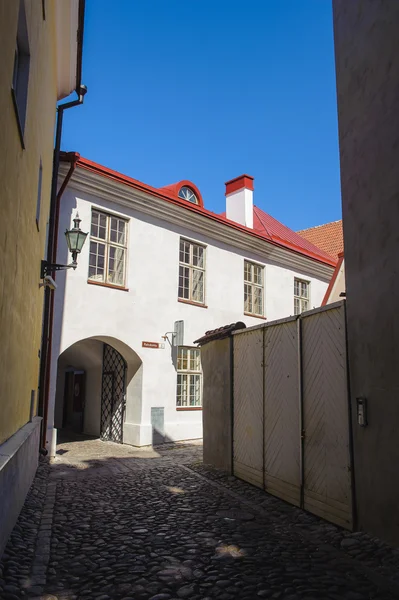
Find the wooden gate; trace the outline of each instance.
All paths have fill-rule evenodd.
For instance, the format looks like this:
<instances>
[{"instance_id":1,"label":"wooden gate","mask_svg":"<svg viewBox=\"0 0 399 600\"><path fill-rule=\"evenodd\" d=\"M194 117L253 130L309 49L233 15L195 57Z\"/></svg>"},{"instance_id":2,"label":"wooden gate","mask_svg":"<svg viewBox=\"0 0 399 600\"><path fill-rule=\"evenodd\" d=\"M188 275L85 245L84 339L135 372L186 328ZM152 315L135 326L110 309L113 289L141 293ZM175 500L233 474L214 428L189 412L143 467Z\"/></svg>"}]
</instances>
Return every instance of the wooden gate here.
<instances>
[{"instance_id":1,"label":"wooden gate","mask_svg":"<svg viewBox=\"0 0 399 600\"><path fill-rule=\"evenodd\" d=\"M299 507L301 495L300 474L300 446L299 442L300 422L300 411L298 369L298 334L297 319L293 317L264 328L264 398L265 410L264 433L264 454L265 490Z\"/></svg>"},{"instance_id":2,"label":"wooden gate","mask_svg":"<svg viewBox=\"0 0 399 600\"><path fill-rule=\"evenodd\" d=\"M246 368L234 368L234 431L233 435L234 443L234 474L259 487L263 487L263 358L263 329L254 329L234 338L234 363Z\"/></svg>"},{"instance_id":3,"label":"wooden gate","mask_svg":"<svg viewBox=\"0 0 399 600\"><path fill-rule=\"evenodd\" d=\"M234 474L280 498L349 529L353 527L349 402L346 346L345 305L343 301L301 315L234 333L234 390L233 395L234 433L233 440Z\"/></svg>"},{"instance_id":4,"label":"wooden gate","mask_svg":"<svg viewBox=\"0 0 399 600\"><path fill-rule=\"evenodd\" d=\"M303 316L302 323L303 402L304 456L304 508L309 511L347 528L352 528L351 466L349 442L349 421L347 379L346 339L344 306Z\"/></svg>"}]
</instances>

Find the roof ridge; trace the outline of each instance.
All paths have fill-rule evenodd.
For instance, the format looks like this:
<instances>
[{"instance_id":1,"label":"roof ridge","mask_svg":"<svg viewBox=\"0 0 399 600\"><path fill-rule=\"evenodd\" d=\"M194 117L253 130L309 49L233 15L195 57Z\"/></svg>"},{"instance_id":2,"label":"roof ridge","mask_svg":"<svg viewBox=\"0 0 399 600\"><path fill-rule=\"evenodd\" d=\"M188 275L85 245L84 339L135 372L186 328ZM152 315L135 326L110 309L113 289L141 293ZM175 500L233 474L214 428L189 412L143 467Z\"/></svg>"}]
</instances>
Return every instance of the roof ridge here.
<instances>
[{"instance_id":1,"label":"roof ridge","mask_svg":"<svg viewBox=\"0 0 399 600\"><path fill-rule=\"evenodd\" d=\"M270 238L273 238L273 236L262 221L259 219L260 222L263 228L267 234ZM255 211L255 209L259 210L265 214L268 214L256 205L254 203L253 208L254 213ZM270 214L269 216L271 216Z\"/></svg>"},{"instance_id":2,"label":"roof ridge","mask_svg":"<svg viewBox=\"0 0 399 600\"><path fill-rule=\"evenodd\" d=\"M342 219L338 219L338 220L314 226L300 230L299 230L295 232L299 234L302 232L308 231L313 229L317 229L329 225L342 222Z\"/></svg>"}]
</instances>

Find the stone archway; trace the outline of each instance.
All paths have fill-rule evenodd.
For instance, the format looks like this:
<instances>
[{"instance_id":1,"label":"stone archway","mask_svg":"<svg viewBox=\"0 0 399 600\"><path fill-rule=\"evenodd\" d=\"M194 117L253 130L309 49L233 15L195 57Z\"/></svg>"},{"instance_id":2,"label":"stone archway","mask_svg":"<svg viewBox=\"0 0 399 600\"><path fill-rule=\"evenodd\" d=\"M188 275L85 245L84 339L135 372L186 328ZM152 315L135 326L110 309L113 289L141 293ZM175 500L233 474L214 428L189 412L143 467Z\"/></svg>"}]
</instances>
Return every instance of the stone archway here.
<instances>
[{"instance_id":1,"label":"stone archway","mask_svg":"<svg viewBox=\"0 0 399 600\"><path fill-rule=\"evenodd\" d=\"M54 420L56 429L65 428L74 432L97 436L106 441L112 441L123 443L126 412L139 418L141 414L142 396L142 361L136 352L120 340L107 336L94 336L76 342L62 352L58 359ZM84 387L84 397L78 395ZM80 387L76 384L79 377Z\"/></svg>"}]
</instances>

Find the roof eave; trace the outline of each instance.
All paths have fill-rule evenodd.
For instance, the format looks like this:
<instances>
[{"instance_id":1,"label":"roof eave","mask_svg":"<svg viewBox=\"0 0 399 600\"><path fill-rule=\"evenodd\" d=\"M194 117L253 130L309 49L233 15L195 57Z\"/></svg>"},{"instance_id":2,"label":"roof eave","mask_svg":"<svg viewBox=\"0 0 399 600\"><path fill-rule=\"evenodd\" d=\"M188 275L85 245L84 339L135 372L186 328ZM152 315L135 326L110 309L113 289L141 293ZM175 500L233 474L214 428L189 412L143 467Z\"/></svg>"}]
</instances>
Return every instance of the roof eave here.
<instances>
[{"instance_id":1,"label":"roof eave","mask_svg":"<svg viewBox=\"0 0 399 600\"><path fill-rule=\"evenodd\" d=\"M85 0L58 0L55 5L56 46L57 66L57 99L60 100L68 96L74 91L78 91L81 85L82 73L83 40L84 30Z\"/></svg>"},{"instance_id":2,"label":"roof eave","mask_svg":"<svg viewBox=\"0 0 399 600\"><path fill-rule=\"evenodd\" d=\"M292 244L288 243L283 243L276 240L267 238L255 230L251 229L239 224L221 217L217 214L207 210L195 204L191 204L184 205L180 198L164 189L158 189L103 166L82 157L80 157L76 165L87 171L101 175L112 180L123 184L142 192L149 193L154 196L176 205L185 210L196 213L221 224L244 233L282 249L287 250L328 267L334 269L337 261L333 258L329 259L306 252Z\"/></svg>"}]
</instances>

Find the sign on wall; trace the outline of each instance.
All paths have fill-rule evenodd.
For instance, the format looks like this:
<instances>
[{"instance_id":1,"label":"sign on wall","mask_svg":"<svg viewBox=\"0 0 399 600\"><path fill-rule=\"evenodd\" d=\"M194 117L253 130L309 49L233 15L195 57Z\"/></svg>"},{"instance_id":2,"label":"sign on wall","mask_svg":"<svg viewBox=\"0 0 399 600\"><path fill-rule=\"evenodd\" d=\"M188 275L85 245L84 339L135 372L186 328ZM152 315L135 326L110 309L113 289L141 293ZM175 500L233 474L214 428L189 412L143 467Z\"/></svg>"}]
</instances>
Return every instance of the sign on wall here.
<instances>
[{"instance_id":1,"label":"sign on wall","mask_svg":"<svg viewBox=\"0 0 399 600\"><path fill-rule=\"evenodd\" d=\"M165 345L164 343L152 342L146 341L142 341L142 347L148 348L159 349L164 349Z\"/></svg>"}]
</instances>

